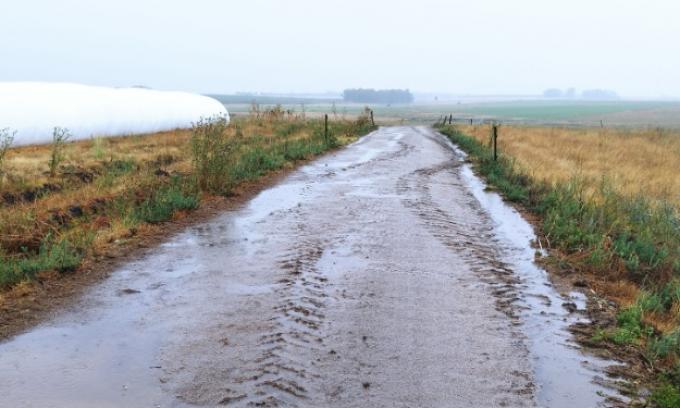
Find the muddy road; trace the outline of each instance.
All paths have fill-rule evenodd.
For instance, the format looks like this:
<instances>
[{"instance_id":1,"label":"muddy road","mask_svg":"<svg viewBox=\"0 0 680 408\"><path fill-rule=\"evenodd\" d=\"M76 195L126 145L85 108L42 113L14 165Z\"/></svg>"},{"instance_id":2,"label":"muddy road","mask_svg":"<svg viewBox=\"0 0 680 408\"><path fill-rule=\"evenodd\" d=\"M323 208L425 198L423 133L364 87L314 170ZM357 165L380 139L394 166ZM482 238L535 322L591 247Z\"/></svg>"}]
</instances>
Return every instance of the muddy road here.
<instances>
[{"instance_id":1,"label":"muddy road","mask_svg":"<svg viewBox=\"0 0 680 408\"><path fill-rule=\"evenodd\" d=\"M603 390L591 381L598 375L593 358L581 355L571 344L565 326L572 317L560 307L562 300L532 261L531 229L516 212L488 193L463 162L461 153L429 128L397 127L381 129L342 150L305 166L274 187L263 192L242 207L176 235L148 256L126 265L86 294L77 305L38 327L0 345L0 406L20 407L182 407L187 406L388 407L597 406Z\"/></svg>"}]
</instances>

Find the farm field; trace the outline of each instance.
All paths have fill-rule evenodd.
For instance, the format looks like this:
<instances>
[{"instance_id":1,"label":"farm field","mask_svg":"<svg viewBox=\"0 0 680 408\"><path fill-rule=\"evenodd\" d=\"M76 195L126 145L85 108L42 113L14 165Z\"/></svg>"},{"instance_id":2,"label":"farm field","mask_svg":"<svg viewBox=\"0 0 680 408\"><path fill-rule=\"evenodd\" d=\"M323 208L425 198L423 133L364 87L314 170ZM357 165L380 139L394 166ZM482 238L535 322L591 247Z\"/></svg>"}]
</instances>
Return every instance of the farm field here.
<instances>
[{"instance_id":1,"label":"farm field","mask_svg":"<svg viewBox=\"0 0 680 408\"><path fill-rule=\"evenodd\" d=\"M652 111L675 110L680 111L680 103L670 102L638 101L542 101L493 102L464 105L452 110L454 114L463 114L471 116L480 116L499 120L522 121L542 123L553 123L598 124L600 119L611 125L619 125L608 120L613 114L629 115L633 118L640 116L641 120L644 113Z\"/></svg>"},{"instance_id":2,"label":"farm field","mask_svg":"<svg viewBox=\"0 0 680 408\"><path fill-rule=\"evenodd\" d=\"M616 129L550 127L509 125L500 127L498 141L499 150L516 160L517 167L537 181L552 183L563 183L575 178L581 179L591 188L597 188L603 181L619 192L631 197L641 196L653 201L665 201L680 207L680 178L678 174L678 163L680 159L680 131L661 129ZM458 129L465 134L472 136L481 143L490 143L491 125L458 125Z\"/></svg>"},{"instance_id":3,"label":"farm field","mask_svg":"<svg viewBox=\"0 0 680 408\"><path fill-rule=\"evenodd\" d=\"M660 101L559 101L541 100L495 101L481 102L462 98L460 103L451 102L427 103L422 101L407 105L371 105L370 108L386 123L403 123L430 124L440 119L443 114L452 115L459 123L471 119L475 121L497 121L516 124L599 127L603 123L606 127L661 128L680 128L680 102ZM345 103L340 100L332 102L324 102L312 99L301 99L297 102L293 102L294 98L282 98L268 97L254 100L263 107L271 107L280 104L283 109L313 115L328 113L335 117L343 117L355 115L361 112L365 106L361 104ZM241 96L236 104L233 98L214 96L223 102L230 112L237 114L246 114L251 108L253 104L245 102Z\"/></svg>"}]
</instances>

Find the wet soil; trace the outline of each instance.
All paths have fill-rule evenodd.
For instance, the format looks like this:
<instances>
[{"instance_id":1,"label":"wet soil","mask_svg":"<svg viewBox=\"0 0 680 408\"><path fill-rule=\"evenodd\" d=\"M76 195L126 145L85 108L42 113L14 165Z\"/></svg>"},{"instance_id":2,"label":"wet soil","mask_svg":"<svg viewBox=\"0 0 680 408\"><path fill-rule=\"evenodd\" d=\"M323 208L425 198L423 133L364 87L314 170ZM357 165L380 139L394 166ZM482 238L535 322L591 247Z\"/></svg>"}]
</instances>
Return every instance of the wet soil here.
<instances>
[{"instance_id":1,"label":"wet soil","mask_svg":"<svg viewBox=\"0 0 680 408\"><path fill-rule=\"evenodd\" d=\"M596 382L608 362L581 354L566 329L573 319L582 319L583 300L577 294L560 295L533 261L532 228L475 178L459 153L442 136L424 127L385 127L342 150L304 166L248 202L174 234L152 250L123 264L61 312L34 328L0 345L0 389L3 405L31 407L203 406L380 407L593 406L606 404L609 389Z\"/></svg>"}]
</instances>

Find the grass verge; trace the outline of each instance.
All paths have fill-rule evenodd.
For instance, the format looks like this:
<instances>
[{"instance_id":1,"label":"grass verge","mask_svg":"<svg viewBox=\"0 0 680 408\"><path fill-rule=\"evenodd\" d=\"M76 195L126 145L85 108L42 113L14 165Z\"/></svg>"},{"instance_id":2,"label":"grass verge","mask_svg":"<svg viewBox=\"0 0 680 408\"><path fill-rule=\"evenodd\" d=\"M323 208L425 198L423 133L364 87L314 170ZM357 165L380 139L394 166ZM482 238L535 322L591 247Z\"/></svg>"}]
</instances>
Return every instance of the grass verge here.
<instances>
[{"instance_id":1,"label":"grass verge","mask_svg":"<svg viewBox=\"0 0 680 408\"><path fill-rule=\"evenodd\" d=\"M631 305L622 305L617 317L615 327L602 327L594 340L639 348L647 363L658 375L658 387L650 398L660 407L676 407L680 397L680 221L677 208L673 203L650 199L641 194L625 194L616 189L604 178L595 186L576 176L565 181L547 182L527 175L513 158L502 155L494 162L492 150L479 140L462 132L459 127L443 125L438 129L469 154L478 173L485 177L491 187L498 189L508 200L517 203L541 217L541 236L552 250L553 262L564 271L590 274L606 282L624 281L637 287L637 298Z\"/></svg>"},{"instance_id":2,"label":"grass verge","mask_svg":"<svg viewBox=\"0 0 680 408\"><path fill-rule=\"evenodd\" d=\"M7 150L3 162L5 181L0 192L0 290L5 292L24 282L54 278L63 272L76 271L83 261L103 256L111 249L133 240L151 226L179 217L198 208L203 199L216 195L229 196L241 184L348 143L373 130L368 116L363 115L354 120L331 121L327 133L322 120L308 120L276 108L228 122L218 118L199 122L191 129L150 135L134 136L68 143L61 139L51 146L30 146Z\"/></svg>"}]
</instances>

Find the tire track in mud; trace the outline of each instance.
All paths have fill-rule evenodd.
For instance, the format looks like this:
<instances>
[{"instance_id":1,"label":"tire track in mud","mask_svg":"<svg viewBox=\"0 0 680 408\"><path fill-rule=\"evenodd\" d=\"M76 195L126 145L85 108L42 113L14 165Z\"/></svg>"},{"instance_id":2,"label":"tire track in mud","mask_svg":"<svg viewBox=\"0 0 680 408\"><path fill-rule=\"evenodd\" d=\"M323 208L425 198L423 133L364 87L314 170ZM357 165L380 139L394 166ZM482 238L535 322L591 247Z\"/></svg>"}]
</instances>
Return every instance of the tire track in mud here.
<instances>
[{"instance_id":1,"label":"tire track in mud","mask_svg":"<svg viewBox=\"0 0 680 408\"><path fill-rule=\"evenodd\" d=\"M415 150L415 146L404 142L399 139L396 143L399 149L392 151L383 152L378 156L367 161L363 161L344 167L343 170L353 170L361 167L373 165L378 164L385 161L393 161L408 156Z\"/></svg>"},{"instance_id":2,"label":"tire track in mud","mask_svg":"<svg viewBox=\"0 0 680 408\"><path fill-rule=\"evenodd\" d=\"M518 314L519 288L521 281L514 273L510 266L499 260L500 256L494 245L496 239L490 221L475 199L463 186L459 173L461 164L454 161L452 156L452 161L429 168L421 168L399 178L396 185L398 193L406 196L403 200L404 205L412 210L437 239L460 256L480 278L483 283L491 287L491 293L496 299L496 309L506 315L510 320L512 333L528 357L528 350L524 344L525 334L520 330L521 322ZM443 209L434 199L429 186L436 184L436 178L441 175L455 176L446 178L449 186L452 178L456 180L454 184L458 193L447 204L447 210ZM511 387L508 391L520 395L530 395L534 393L535 386L529 373L518 371L514 371L509 374L514 378Z\"/></svg>"},{"instance_id":3,"label":"tire track in mud","mask_svg":"<svg viewBox=\"0 0 680 408\"><path fill-rule=\"evenodd\" d=\"M222 401L223 405L235 404L252 407L297 407L301 401L306 399L315 382L320 376L313 363L313 356L321 352L324 340L323 329L325 322L325 309L327 301L327 280L317 268L316 264L321 257L327 244L321 241L318 234L309 232L304 222L297 222L294 236L298 237L296 244L285 254L281 256L277 264L283 273L272 294L277 300L272 313L270 329L259 337L256 347L260 351L250 367L246 368L241 375L234 380L245 392L235 397L229 397ZM293 211L297 218L299 211Z\"/></svg>"},{"instance_id":4,"label":"tire track in mud","mask_svg":"<svg viewBox=\"0 0 680 408\"><path fill-rule=\"evenodd\" d=\"M316 267L325 249L332 246L331 240L321 241L319 237L326 235L319 226L308 225L305 212L298 208L287 214L294 217L295 232L290 235L296 237L297 243L285 255L281 256L278 265L284 275L278 282L273 295L279 300L274 308L271 329L260 337L257 346L262 350L258 358L252 361L253 366L234 381L246 392L238 395L227 397L222 401L223 405L231 405L259 407L293 407L310 404L309 396L319 394L315 388L323 375L314 366L315 356L330 354L325 348L325 311L329 298L328 278ZM408 156L416 147L397 139L396 149L386 151L373 158L343 167L341 171L348 171L367 166L373 166L385 161L393 161ZM317 174L317 178L335 177L335 173Z\"/></svg>"},{"instance_id":5,"label":"tire track in mud","mask_svg":"<svg viewBox=\"0 0 680 408\"><path fill-rule=\"evenodd\" d=\"M417 198L404 198L405 205L413 210L438 239L461 255L474 271L481 275L485 283L500 287L494 289L493 293L500 299L499 309L515 321L517 317L513 305L517 299L516 286L522 282L514 274L510 266L499 260L499 255L493 244L496 239L491 225L485 214L478 206L473 196L468 194L457 196L455 201L451 201L451 211L461 211L454 217L436 204L429 189L430 180L442 172L449 172L457 175L459 165L451 163L432 168L418 170L399 180L397 189L400 193L417 192ZM474 213L467 216L466 212Z\"/></svg>"}]
</instances>

